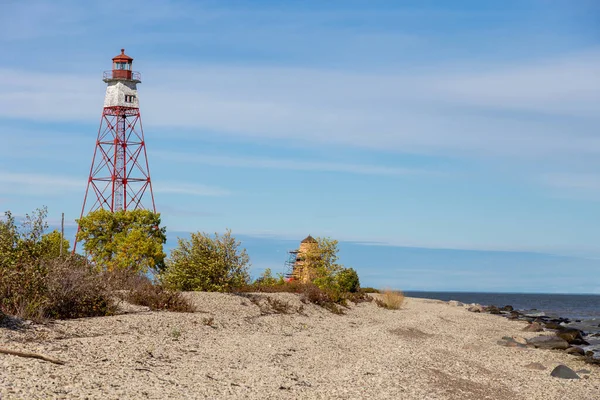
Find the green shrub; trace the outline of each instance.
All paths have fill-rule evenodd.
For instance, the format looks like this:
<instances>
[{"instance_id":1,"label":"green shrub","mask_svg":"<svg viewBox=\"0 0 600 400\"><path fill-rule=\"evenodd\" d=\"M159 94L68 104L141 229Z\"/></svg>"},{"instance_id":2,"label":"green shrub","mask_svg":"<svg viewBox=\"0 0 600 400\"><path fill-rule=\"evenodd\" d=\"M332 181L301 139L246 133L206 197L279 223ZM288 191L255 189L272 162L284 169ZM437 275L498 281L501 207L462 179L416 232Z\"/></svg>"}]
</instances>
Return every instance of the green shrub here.
<instances>
[{"instance_id":1,"label":"green shrub","mask_svg":"<svg viewBox=\"0 0 600 400\"><path fill-rule=\"evenodd\" d=\"M158 272L163 270L166 255L163 251L163 245L166 241L166 228L160 227L161 221L160 214L140 209L129 211L122 210L114 213L103 209L99 209L78 220L80 229L77 235L78 240L84 241L83 248L88 255L92 263L101 271L126 270L145 273L149 271Z\"/></svg>"},{"instance_id":2,"label":"green shrub","mask_svg":"<svg viewBox=\"0 0 600 400\"><path fill-rule=\"evenodd\" d=\"M216 234L212 237L205 233L192 233L190 240L179 239L178 246L172 251L165 270L160 276L160 280L168 287L172 289L186 291L210 291L227 292L248 284L250 280L249 270L249 258L245 249L239 249L240 243L232 236L229 230L223 235Z\"/></svg>"},{"instance_id":3,"label":"green shrub","mask_svg":"<svg viewBox=\"0 0 600 400\"><path fill-rule=\"evenodd\" d=\"M361 287L360 290L360 292L365 293L380 293L380 290L375 288L369 287Z\"/></svg>"},{"instance_id":4,"label":"green shrub","mask_svg":"<svg viewBox=\"0 0 600 400\"><path fill-rule=\"evenodd\" d=\"M340 292L345 293L353 293L357 292L360 288L360 283L359 278L357 273L354 269L350 268L344 268L338 272L335 276L335 280L337 288Z\"/></svg>"},{"instance_id":5,"label":"green shrub","mask_svg":"<svg viewBox=\"0 0 600 400\"><path fill-rule=\"evenodd\" d=\"M258 277L254 283L254 284L261 285L265 285L269 286L271 285L275 285L282 280L282 276L280 280L272 276L272 272L270 268L266 268L263 273L259 278Z\"/></svg>"}]
</instances>

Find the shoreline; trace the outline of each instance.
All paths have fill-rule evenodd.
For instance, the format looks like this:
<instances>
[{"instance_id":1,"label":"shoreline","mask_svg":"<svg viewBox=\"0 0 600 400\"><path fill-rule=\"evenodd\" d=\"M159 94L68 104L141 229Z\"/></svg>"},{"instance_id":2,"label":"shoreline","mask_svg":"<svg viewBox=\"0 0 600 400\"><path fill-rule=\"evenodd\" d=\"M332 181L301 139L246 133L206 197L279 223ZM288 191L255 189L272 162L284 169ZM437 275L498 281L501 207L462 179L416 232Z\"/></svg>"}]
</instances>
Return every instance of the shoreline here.
<instances>
[{"instance_id":1,"label":"shoreline","mask_svg":"<svg viewBox=\"0 0 600 400\"><path fill-rule=\"evenodd\" d=\"M518 336L529 339L541 333L521 331L528 323L483 313L470 313L463 307L452 307L440 300L409 298L401 310L393 311L380 308L371 302L351 305L344 315L337 315L312 304L303 304L296 295L287 293L257 294L263 300L269 297L288 304L288 313L271 312L238 294L186 293L202 311L191 314L146 311L143 307L130 307L130 312L116 316L59 321L44 325L33 325L23 331L0 328L0 346L40 353L65 361L65 366L0 354L0 396L3 400L21 398L147 398L151 399L176 398L307 398L312 399L373 398L495 400L540 399L590 399L597 395L600 384L600 369L564 352L497 345L500 338ZM580 373L583 379L565 380L549 376L552 369L561 363ZM530 369L535 364L544 369Z\"/></svg>"},{"instance_id":2,"label":"shoreline","mask_svg":"<svg viewBox=\"0 0 600 400\"><path fill-rule=\"evenodd\" d=\"M447 304L458 306L462 306L473 312L482 312L503 317L512 320L526 321L531 324L537 324L541 329L533 330L539 332L552 332L558 335L562 332L572 331L577 331L580 333L573 335L578 339L566 338L571 347L581 348L591 364L600 364L600 325L596 325L597 319L572 319L568 317L563 317L544 310L535 308L527 309L514 309L512 305L499 306L494 304L490 305L484 305L476 303L467 304L456 300L448 300Z\"/></svg>"}]
</instances>

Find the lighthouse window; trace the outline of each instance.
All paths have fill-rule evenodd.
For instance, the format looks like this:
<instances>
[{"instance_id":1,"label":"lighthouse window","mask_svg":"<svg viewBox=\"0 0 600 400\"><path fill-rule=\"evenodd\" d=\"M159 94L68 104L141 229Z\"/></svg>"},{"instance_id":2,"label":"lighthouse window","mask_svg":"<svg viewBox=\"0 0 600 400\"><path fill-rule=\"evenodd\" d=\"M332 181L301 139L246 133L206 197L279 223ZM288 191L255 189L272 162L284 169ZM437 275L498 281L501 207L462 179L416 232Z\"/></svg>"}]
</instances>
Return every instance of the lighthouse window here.
<instances>
[{"instance_id":1,"label":"lighthouse window","mask_svg":"<svg viewBox=\"0 0 600 400\"><path fill-rule=\"evenodd\" d=\"M134 95L125 95L125 102L132 103L135 101L136 96Z\"/></svg>"}]
</instances>

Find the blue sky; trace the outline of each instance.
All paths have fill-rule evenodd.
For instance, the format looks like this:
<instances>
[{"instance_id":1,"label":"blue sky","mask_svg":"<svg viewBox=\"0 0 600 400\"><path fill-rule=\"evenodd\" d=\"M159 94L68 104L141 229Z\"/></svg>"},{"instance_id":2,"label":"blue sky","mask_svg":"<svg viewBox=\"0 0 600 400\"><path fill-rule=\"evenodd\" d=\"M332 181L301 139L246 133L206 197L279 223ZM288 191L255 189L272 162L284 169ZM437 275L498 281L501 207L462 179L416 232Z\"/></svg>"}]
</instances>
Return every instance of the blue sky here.
<instances>
[{"instance_id":1,"label":"blue sky","mask_svg":"<svg viewBox=\"0 0 600 400\"><path fill-rule=\"evenodd\" d=\"M173 244L177 232L231 230L247 244L256 269L284 264L280 252L308 234L342 240L342 260L358 269L367 285L390 284L408 289L467 290L600 292L600 215L600 112L600 5L595 1L310 1L101 1L1 1L0 7L0 208L20 215L46 204L53 223L64 211L68 222L78 218L98 127L105 88L100 76L123 46L134 59L134 69L142 73L139 97L157 203ZM577 271L577 277L566 278L563 271ZM515 273L524 283L515 285Z\"/></svg>"}]
</instances>

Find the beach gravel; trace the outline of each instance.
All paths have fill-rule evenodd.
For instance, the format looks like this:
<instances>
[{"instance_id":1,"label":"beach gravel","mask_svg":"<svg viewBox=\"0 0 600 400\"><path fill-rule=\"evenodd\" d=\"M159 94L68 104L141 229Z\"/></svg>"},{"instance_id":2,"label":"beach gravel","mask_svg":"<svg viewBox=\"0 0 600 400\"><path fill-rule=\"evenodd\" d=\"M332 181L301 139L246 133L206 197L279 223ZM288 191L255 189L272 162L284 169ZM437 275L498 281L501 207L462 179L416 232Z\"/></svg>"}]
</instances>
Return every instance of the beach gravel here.
<instances>
[{"instance_id":1,"label":"beach gravel","mask_svg":"<svg viewBox=\"0 0 600 400\"><path fill-rule=\"evenodd\" d=\"M67 362L59 365L39 360L0 354L0 399L211 399L228 398L251 399L392 399L530 400L595 399L600 391L600 370L563 351L501 346L496 343L503 337L533 338L541 333L522 331L527 323L482 313L471 313L464 307L452 307L440 301L408 298L401 310L385 310L370 302L351 305L344 315L336 315L313 304L303 304L297 295L284 293L261 295L257 298L221 293L188 293L200 311L193 313L154 312L132 307L127 315L53 322L47 325L33 325L25 329L0 328L0 347L43 354ZM567 365L571 370L592 369L587 379L556 379L548 373L559 365ZM264 295L287 304L284 315L270 310Z\"/></svg>"}]
</instances>

